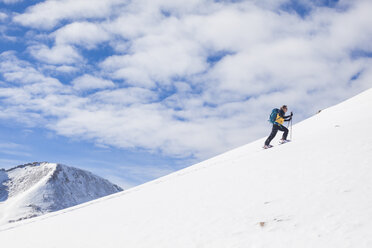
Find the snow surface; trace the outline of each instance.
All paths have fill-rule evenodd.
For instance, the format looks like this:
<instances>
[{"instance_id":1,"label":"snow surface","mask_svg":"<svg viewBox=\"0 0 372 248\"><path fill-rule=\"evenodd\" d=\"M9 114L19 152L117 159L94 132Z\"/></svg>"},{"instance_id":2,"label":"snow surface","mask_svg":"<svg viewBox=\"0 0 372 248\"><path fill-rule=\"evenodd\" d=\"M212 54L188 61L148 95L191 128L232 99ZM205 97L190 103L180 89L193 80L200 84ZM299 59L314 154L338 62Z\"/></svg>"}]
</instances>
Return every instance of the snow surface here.
<instances>
[{"instance_id":1,"label":"snow surface","mask_svg":"<svg viewBox=\"0 0 372 248\"><path fill-rule=\"evenodd\" d=\"M43 162L45 163L35 163L23 165L7 170L0 170L0 225L21 220L26 219L80 204L104 196L122 191L121 188L100 177L96 176L89 172L59 164Z\"/></svg>"},{"instance_id":2,"label":"snow surface","mask_svg":"<svg viewBox=\"0 0 372 248\"><path fill-rule=\"evenodd\" d=\"M368 90L352 99L325 110L309 119L293 126L293 141L283 145L276 145L280 135L272 142L276 147L266 150L262 149L264 138L216 157L138 187L71 208L32 219L3 226L0 236L2 246L16 248L36 247L40 248L93 247L178 247L252 247L315 248L372 247L372 134L371 130L372 116L372 90Z\"/></svg>"}]
</instances>

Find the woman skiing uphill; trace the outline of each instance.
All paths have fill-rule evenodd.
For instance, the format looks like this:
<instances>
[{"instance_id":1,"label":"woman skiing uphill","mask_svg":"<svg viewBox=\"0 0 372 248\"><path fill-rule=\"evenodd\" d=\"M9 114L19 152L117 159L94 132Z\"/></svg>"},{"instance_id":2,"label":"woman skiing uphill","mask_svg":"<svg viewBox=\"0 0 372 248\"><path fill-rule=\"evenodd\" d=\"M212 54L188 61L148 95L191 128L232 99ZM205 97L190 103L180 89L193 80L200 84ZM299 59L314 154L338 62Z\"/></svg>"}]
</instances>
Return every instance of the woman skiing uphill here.
<instances>
[{"instance_id":1,"label":"woman skiing uphill","mask_svg":"<svg viewBox=\"0 0 372 248\"><path fill-rule=\"evenodd\" d=\"M291 111L291 115L287 116L285 116L285 112L286 113L288 109L286 105L283 105L280 109L276 115L275 120L273 123L272 131L271 133L265 142L264 149L271 148L273 146L269 144L276 135L278 131L279 130L284 132L281 141L280 139L280 143L285 143L289 141L288 139L287 141L288 130L285 126L281 125L285 122L283 121L291 121L293 114Z\"/></svg>"}]
</instances>

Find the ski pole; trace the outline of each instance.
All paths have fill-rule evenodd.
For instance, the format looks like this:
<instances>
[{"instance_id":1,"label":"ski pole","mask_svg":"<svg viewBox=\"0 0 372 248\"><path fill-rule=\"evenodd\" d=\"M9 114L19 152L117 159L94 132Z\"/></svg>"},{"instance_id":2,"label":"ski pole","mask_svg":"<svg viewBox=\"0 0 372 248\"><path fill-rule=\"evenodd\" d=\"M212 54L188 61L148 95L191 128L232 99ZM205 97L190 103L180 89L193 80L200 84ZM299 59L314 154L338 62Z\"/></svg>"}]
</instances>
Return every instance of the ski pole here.
<instances>
[{"instance_id":1,"label":"ski pole","mask_svg":"<svg viewBox=\"0 0 372 248\"><path fill-rule=\"evenodd\" d=\"M290 139L292 142L292 128L293 118L292 120L293 116L292 116L290 123L291 127L290 135Z\"/></svg>"}]
</instances>

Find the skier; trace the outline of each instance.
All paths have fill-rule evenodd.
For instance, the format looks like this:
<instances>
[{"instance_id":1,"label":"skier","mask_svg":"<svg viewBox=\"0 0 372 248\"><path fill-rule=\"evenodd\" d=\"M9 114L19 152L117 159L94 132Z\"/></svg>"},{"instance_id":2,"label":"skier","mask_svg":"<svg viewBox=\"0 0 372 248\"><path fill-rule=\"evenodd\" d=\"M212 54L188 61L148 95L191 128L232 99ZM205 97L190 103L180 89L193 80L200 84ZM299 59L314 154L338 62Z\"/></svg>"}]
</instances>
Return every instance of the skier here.
<instances>
[{"instance_id":1,"label":"skier","mask_svg":"<svg viewBox=\"0 0 372 248\"><path fill-rule=\"evenodd\" d=\"M273 124L272 131L271 133L265 142L264 149L271 148L273 146L269 144L276 135L278 131L279 130L284 132L281 141L280 139L280 143L285 143L290 141L288 139L287 141L288 130L289 129L282 125L284 122L285 121L291 121L293 115L292 111L291 114L289 116L285 116L285 112L286 113L288 109L286 105L283 105L276 116L275 120Z\"/></svg>"}]
</instances>

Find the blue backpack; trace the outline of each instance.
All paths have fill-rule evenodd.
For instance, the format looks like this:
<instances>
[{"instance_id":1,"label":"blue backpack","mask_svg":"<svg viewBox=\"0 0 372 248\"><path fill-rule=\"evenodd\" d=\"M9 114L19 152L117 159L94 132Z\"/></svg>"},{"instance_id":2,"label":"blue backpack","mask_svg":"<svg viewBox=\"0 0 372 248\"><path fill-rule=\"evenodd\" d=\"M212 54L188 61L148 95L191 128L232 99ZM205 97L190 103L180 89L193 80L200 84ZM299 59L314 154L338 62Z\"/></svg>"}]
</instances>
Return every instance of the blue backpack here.
<instances>
[{"instance_id":1,"label":"blue backpack","mask_svg":"<svg viewBox=\"0 0 372 248\"><path fill-rule=\"evenodd\" d=\"M274 124L278 113L279 113L279 109L278 108L274 108L276 109L273 109L271 113L268 121L273 124Z\"/></svg>"}]
</instances>

